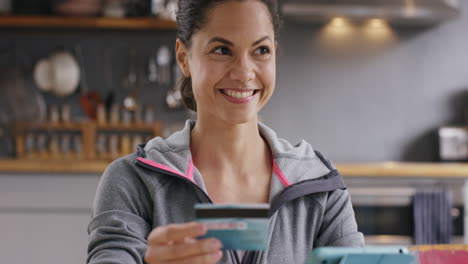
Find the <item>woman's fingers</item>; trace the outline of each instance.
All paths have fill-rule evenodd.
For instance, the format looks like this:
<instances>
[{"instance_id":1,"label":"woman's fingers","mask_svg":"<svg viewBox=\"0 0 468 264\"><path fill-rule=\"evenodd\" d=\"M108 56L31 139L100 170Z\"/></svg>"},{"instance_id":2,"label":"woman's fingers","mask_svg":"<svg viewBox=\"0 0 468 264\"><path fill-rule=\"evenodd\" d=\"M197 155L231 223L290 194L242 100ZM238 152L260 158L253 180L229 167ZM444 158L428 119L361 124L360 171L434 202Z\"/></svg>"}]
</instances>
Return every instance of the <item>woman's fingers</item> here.
<instances>
[{"instance_id":1,"label":"woman's fingers","mask_svg":"<svg viewBox=\"0 0 468 264\"><path fill-rule=\"evenodd\" d=\"M147 254L147 258L152 259L157 259L161 261L168 261L193 257L197 257L203 255L211 254L220 251L222 245L218 240L209 238L211 239L207 239L197 240L192 242L169 245L156 245L148 249Z\"/></svg>"},{"instance_id":2,"label":"woman's fingers","mask_svg":"<svg viewBox=\"0 0 468 264\"><path fill-rule=\"evenodd\" d=\"M153 230L148 237L148 244L165 244L172 243L178 241L183 241L187 238L195 238L202 235L206 234L206 229L204 225L200 223L193 222L193 223L176 224L172 224L158 227Z\"/></svg>"},{"instance_id":3,"label":"woman's fingers","mask_svg":"<svg viewBox=\"0 0 468 264\"><path fill-rule=\"evenodd\" d=\"M149 264L199 264L209 264L218 262L222 257L221 244L218 240L210 238L198 240L194 238L204 235L207 231L205 226L200 223L192 222L194 223L172 224L158 227L152 231L148 237L148 248L145 255L145 262Z\"/></svg>"}]
</instances>

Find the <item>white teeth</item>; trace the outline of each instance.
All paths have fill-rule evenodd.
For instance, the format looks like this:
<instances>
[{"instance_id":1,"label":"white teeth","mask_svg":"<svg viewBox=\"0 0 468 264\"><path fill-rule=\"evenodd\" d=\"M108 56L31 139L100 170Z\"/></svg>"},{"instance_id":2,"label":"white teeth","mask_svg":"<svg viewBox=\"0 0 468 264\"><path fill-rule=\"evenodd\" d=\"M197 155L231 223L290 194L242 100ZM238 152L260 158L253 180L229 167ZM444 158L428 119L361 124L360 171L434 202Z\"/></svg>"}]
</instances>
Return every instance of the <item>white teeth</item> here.
<instances>
[{"instance_id":1,"label":"white teeth","mask_svg":"<svg viewBox=\"0 0 468 264\"><path fill-rule=\"evenodd\" d=\"M247 98L253 95L254 91L245 92L241 92L229 90L225 90L225 93L229 96L237 98Z\"/></svg>"}]
</instances>

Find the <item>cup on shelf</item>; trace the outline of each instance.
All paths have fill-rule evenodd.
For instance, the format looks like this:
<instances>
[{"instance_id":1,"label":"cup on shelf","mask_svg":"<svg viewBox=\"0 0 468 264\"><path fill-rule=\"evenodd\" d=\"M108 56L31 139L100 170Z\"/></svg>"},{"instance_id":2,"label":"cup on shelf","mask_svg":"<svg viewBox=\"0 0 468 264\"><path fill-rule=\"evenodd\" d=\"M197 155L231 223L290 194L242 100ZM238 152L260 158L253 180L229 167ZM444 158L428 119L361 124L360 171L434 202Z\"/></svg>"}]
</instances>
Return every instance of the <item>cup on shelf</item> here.
<instances>
[{"instance_id":1,"label":"cup on shelf","mask_svg":"<svg viewBox=\"0 0 468 264\"><path fill-rule=\"evenodd\" d=\"M34 158L36 155L36 146L35 135L32 133L27 133L25 137L25 141L24 145L25 151L25 157L28 158Z\"/></svg>"},{"instance_id":2,"label":"cup on shelf","mask_svg":"<svg viewBox=\"0 0 468 264\"><path fill-rule=\"evenodd\" d=\"M37 135L37 139L36 150L40 158L46 158L49 156L47 152L47 135L43 133L41 133Z\"/></svg>"},{"instance_id":3,"label":"cup on shelf","mask_svg":"<svg viewBox=\"0 0 468 264\"><path fill-rule=\"evenodd\" d=\"M107 118L105 105L103 104L99 104L97 107L97 123L100 125L105 125L107 122Z\"/></svg>"},{"instance_id":4,"label":"cup on shelf","mask_svg":"<svg viewBox=\"0 0 468 264\"><path fill-rule=\"evenodd\" d=\"M122 108L122 114L121 123L124 125L130 125L132 122L132 115L133 113L131 111L127 110L124 108Z\"/></svg>"},{"instance_id":5,"label":"cup on shelf","mask_svg":"<svg viewBox=\"0 0 468 264\"><path fill-rule=\"evenodd\" d=\"M58 135L51 135L49 141L49 147L48 149L50 158L56 159L60 157L59 140Z\"/></svg>"},{"instance_id":6,"label":"cup on shelf","mask_svg":"<svg viewBox=\"0 0 468 264\"><path fill-rule=\"evenodd\" d=\"M119 138L118 134L111 134L109 138L109 143L108 141L109 147L109 152L110 158L114 159L119 157L120 153L119 152Z\"/></svg>"},{"instance_id":7,"label":"cup on shelf","mask_svg":"<svg viewBox=\"0 0 468 264\"><path fill-rule=\"evenodd\" d=\"M57 105L51 105L49 109L49 121L51 124L55 124L59 123L60 119L59 111Z\"/></svg>"},{"instance_id":8,"label":"cup on shelf","mask_svg":"<svg viewBox=\"0 0 468 264\"><path fill-rule=\"evenodd\" d=\"M135 124L141 124L143 123L142 116L142 111L141 107L140 107L136 109L133 113L134 120L133 120Z\"/></svg>"},{"instance_id":9,"label":"cup on shelf","mask_svg":"<svg viewBox=\"0 0 468 264\"><path fill-rule=\"evenodd\" d=\"M106 159L108 156L107 147L106 149L107 138L105 134L101 133L97 135L96 142L96 151L98 158L102 159Z\"/></svg>"},{"instance_id":10,"label":"cup on shelf","mask_svg":"<svg viewBox=\"0 0 468 264\"><path fill-rule=\"evenodd\" d=\"M71 158L71 135L67 133L64 134L60 136L60 151L63 158Z\"/></svg>"},{"instance_id":11,"label":"cup on shelf","mask_svg":"<svg viewBox=\"0 0 468 264\"><path fill-rule=\"evenodd\" d=\"M109 117L110 124L115 125L119 124L120 122L120 108L118 104L114 104L111 106L110 115L110 119Z\"/></svg>"},{"instance_id":12,"label":"cup on shelf","mask_svg":"<svg viewBox=\"0 0 468 264\"><path fill-rule=\"evenodd\" d=\"M71 121L71 106L68 104L63 104L61 107L61 121L65 124L70 123Z\"/></svg>"},{"instance_id":13,"label":"cup on shelf","mask_svg":"<svg viewBox=\"0 0 468 264\"><path fill-rule=\"evenodd\" d=\"M73 147L74 153L76 157L76 158L81 159L84 157L83 150L83 143L81 135L74 135L73 138Z\"/></svg>"},{"instance_id":14,"label":"cup on shelf","mask_svg":"<svg viewBox=\"0 0 468 264\"><path fill-rule=\"evenodd\" d=\"M123 155L127 155L131 153L131 143L130 136L129 134L125 134L121 137L120 144L120 154Z\"/></svg>"},{"instance_id":15,"label":"cup on shelf","mask_svg":"<svg viewBox=\"0 0 468 264\"><path fill-rule=\"evenodd\" d=\"M155 120L154 109L155 108L149 105L145 107L144 114L144 123L150 125L151 123L152 125Z\"/></svg>"}]
</instances>

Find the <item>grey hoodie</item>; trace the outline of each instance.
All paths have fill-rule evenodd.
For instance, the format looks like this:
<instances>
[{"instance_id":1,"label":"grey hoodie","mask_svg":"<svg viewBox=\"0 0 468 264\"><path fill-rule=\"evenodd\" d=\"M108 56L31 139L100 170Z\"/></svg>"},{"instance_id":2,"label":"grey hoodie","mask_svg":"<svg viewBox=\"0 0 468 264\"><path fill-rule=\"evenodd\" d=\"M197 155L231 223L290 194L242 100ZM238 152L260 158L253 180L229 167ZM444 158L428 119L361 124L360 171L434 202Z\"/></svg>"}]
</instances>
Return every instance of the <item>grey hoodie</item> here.
<instances>
[{"instance_id":1,"label":"grey hoodie","mask_svg":"<svg viewBox=\"0 0 468 264\"><path fill-rule=\"evenodd\" d=\"M144 255L147 248L147 237L151 230L161 225L194 221L194 203L212 203L206 192L202 176L193 164L190 149L190 133L196 121L187 121L184 129L175 133L166 139L158 137L139 147L138 153L121 158L111 163L102 176L97 190L92 219L87 229L90 236L87 263L144 263ZM241 261L235 251L225 251L222 259L219 263L246 263L281 264L304 263L307 255L313 248L325 246L364 246L363 234L358 232L349 195L340 175L334 167L307 143L303 141L296 145L292 145L276 136L275 132L263 124L259 124L259 131L269 145L273 158L273 174L271 178L269 201L270 205L269 248L263 252L246 252Z\"/></svg>"}]
</instances>

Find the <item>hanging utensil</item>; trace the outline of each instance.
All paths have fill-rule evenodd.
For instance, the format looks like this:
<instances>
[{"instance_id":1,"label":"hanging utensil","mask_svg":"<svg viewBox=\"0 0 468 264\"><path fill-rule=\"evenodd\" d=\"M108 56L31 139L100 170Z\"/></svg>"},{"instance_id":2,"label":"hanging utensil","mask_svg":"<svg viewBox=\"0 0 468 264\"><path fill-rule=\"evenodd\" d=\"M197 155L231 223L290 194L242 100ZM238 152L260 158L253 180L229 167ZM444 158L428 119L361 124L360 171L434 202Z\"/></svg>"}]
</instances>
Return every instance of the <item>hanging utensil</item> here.
<instances>
[{"instance_id":1,"label":"hanging utensil","mask_svg":"<svg viewBox=\"0 0 468 264\"><path fill-rule=\"evenodd\" d=\"M163 12L165 7L164 6L164 0L151 0L151 11L152 15L157 16L157 17L161 16L162 12Z\"/></svg>"},{"instance_id":2,"label":"hanging utensil","mask_svg":"<svg viewBox=\"0 0 468 264\"><path fill-rule=\"evenodd\" d=\"M163 46L159 48L157 56L157 61L159 73L158 72L159 80L159 84L163 86L169 85L170 79L170 68L171 54L169 49L167 46Z\"/></svg>"},{"instance_id":3,"label":"hanging utensil","mask_svg":"<svg viewBox=\"0 0 468 264\"><path fill-rule=\"evenodd\" d=\"M136 70L136 51L132 48L129 55L129 72L125 81L124 84L129 91L128 91L127 95L124 99L123 103L124 107L127 111L133 111L138 107L137 98L135 94L134 95L136 88L137 90L137 78L138 78Z\"/></svg>"},{"instance_id":4,"label":"hanging utensil","mask_svg":"<svg viewBox=\"0 0 468 264\"><path fill-rule=\"evenodd\" d=\"M158 69L156 59L157 56L155 51L152 51L150 56L148 59L148 67L147 72L148 70L147 79L150 82L157 82L158 80Z\"/></svg>"},{"instance_id":5,"label":"hanging utensil","mask_svg":"<svg viewBox=\"0 0 468 264\"><path fill-rule=\"evenodd\" d=\"M172 88L168 90L166 98L166 102L168 106L168 107L172 109L181 107L183 102L182 94L180 85L183 79L183 74L178 64L174 64L172 70L173 68L173 82L174 86Z\"/></svg>"},{"instance_id":6,"label":"hanging utensil","mask_svg":"<svg viewBox=\"0 0 468 264\"><path fill-rule=\"evenodd\" d=\"M12 68L11 66L0 69L0 126L8 132L14 130L16 122L29 125L36 124L43 121L46 115L46 105L43 96L35 88L31 77L32 75L30 69L26 69L26 65L31 65L29 58L24 53L15 49L15 50L5 55L14 61Z\"/></svg>"},{"instance_id":7,"label":"hanging utensil","mask_svg":"<svg viewBox=\"0 0 468 264\"><path fill-rule=\"evenodd\" d=\"M97 109L98 105L103 103L103 101L99 94L95 91L89 91L87 82L85 69L84 64L84 59L81 48L79 45L75 47L80 67L81 75L81 85L82 93L80 99L80 103L84 111L88 117L93 120L96 120L97 116Z\"/></svg>"},{"instance_id":8,"label":"hanging utensil","mask_svg":"<svg viewBox=\"0 0 468 264\"><path fill-rule=\"evenodd\" d=\"M108 95L106 97L105 102L106 112L110 112L111 108L115 101L115 90L113 84L112 64L111 61L112 56L111 55L111 51L110 49L106 51L105 55L104 68L105 66L106 84L107 88L109 91Z\"/></svg>"}]
</instances>

